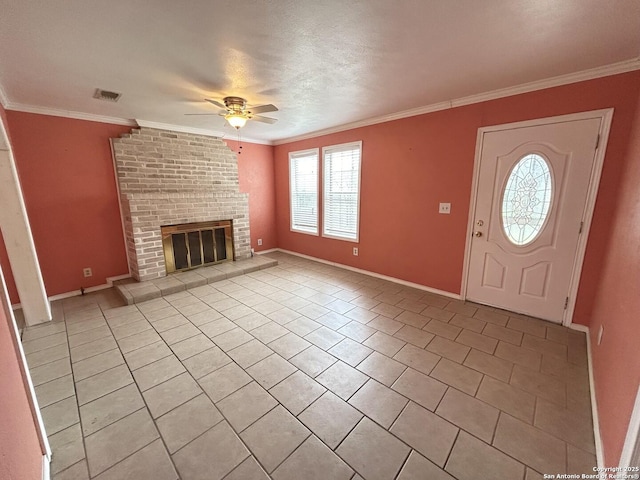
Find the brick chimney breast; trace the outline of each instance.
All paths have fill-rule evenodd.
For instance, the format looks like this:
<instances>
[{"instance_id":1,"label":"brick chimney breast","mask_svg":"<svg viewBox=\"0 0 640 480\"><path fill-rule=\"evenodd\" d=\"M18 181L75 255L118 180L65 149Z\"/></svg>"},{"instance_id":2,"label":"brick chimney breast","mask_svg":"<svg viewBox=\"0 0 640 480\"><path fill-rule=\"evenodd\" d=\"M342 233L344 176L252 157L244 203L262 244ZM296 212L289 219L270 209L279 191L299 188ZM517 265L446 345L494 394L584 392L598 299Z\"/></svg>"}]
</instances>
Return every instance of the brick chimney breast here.
<instances>
[{"instance_id":1,"label":"brick chimney breast","mask_svg":"<svg viewBox=\"0 0 640 480\"><path fill-rule=\"evenodd\" d=\"M127 249L131 273L139 281L151 280L166 275L164 256L160 226L165 225L224 220L233 220L233 237L236 259L250 258L250 242L248 194L240 192L239 188L237 156L221 139L208 136L142 127L112 140L114 158L119 187Z\"/></svg>"}]
</instances>

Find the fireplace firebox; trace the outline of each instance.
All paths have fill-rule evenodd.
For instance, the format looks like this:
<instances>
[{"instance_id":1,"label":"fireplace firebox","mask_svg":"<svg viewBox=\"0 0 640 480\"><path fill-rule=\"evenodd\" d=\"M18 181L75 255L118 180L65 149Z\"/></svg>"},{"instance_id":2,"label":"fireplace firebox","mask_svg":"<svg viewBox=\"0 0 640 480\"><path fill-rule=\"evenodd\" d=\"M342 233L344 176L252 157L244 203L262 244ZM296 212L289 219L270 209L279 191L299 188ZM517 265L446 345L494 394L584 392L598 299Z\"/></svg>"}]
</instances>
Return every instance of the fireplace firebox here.
<instances>
[{"instance_id":1,"label":"fireplace firebox","mask_svg":"<svg viewBox=\"0 0 640 480\"><path fill-rule=\"evenodd\" d=\"M222 221L201 222L175 225L161 226L161 233L167 273L189 270L207 265L211 265L234 260L232 220L224 220Z\"/></svg>"}]
</instances>

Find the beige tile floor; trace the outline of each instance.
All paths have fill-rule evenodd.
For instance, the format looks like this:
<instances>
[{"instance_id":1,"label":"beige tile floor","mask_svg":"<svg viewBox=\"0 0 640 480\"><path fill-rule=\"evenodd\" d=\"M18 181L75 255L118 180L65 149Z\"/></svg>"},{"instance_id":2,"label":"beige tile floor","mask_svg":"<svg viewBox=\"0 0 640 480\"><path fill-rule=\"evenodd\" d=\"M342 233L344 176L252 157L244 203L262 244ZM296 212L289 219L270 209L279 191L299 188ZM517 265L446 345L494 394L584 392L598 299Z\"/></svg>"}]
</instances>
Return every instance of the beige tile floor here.
<instances>
[{"instance_id":1,"label":"beige tile floor","mask_svg":"<svg viewBox=\"0 0 640 480\"><path fill-rule=\"evenodd\" d=\"M278 253L279 266L126 307L111 290L54 303L54 322L25 330L23 344L53 452L52 471L55 479L251 480L256 479L402 479L538 479L544 473L590 473L595 461L584 334L544 322L477 305L464 303L349 271Z\"/></svg>"}]
</instances>

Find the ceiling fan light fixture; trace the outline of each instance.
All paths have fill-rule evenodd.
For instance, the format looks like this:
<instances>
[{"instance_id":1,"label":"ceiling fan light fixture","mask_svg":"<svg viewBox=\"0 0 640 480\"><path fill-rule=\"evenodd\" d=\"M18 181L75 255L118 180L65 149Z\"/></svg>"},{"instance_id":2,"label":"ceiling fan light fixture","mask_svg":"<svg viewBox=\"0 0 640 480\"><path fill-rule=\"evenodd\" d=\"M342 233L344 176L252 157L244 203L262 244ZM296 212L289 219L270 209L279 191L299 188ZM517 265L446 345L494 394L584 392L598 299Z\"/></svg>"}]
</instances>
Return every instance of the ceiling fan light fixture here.
<instances>
[{"instance_id":1,"label":"ceiling fan light fixture","mask_svg":"<svg viewBox=\"0 0 640 480\"><path fill-rule=\"evenodd\" d=\"M235 128L238 129L242 128L246 123L247 122L247 118L246 116L234 113L235 114L230 114L225 116L225 118L230 125Z\"/></svg>"}]
</instances>

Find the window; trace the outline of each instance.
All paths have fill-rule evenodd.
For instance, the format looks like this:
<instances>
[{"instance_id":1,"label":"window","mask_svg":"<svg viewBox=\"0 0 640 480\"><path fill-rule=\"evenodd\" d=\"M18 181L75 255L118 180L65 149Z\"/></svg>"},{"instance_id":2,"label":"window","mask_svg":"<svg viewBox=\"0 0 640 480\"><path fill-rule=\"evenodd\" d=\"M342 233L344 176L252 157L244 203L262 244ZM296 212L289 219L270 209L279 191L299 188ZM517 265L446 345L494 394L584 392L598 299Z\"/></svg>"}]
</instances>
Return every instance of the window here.
<instances>
[{"instance_id":1,"label":"window","mask_svg":"<svg viewBox=\"0 0 640 480\"><path fill-rule=\"evenodd\" d=\"M521 158L512 169L503 193L502 208L502 220L504 232L509 240L515 245L522 246L532 243L542 231L550 209L553 189L551 173L548 163L542 156L532 153Z\"/></svg>"},{"instance_id":2,"label":"window","mask_svg":"<svg viewBox=\"0 0 640 480\"><path fill-rule=\"evenodd\" d=\"M358 241L359 227L359 200L361 156L362 142L351 143L333 146L323 148L323 232L323 236L354 241Z\"/></svg>"},{"instance_id":3,"label":"window","mask_svg":"<svg viewBox=\"0 0 640 480\"><path fill-rule=\"evenodd\" d=\"M318 149L293 152L289 153L290 186L291 224L291 231L313 234L318 235Z\"/></svg>"}]
</instances>

